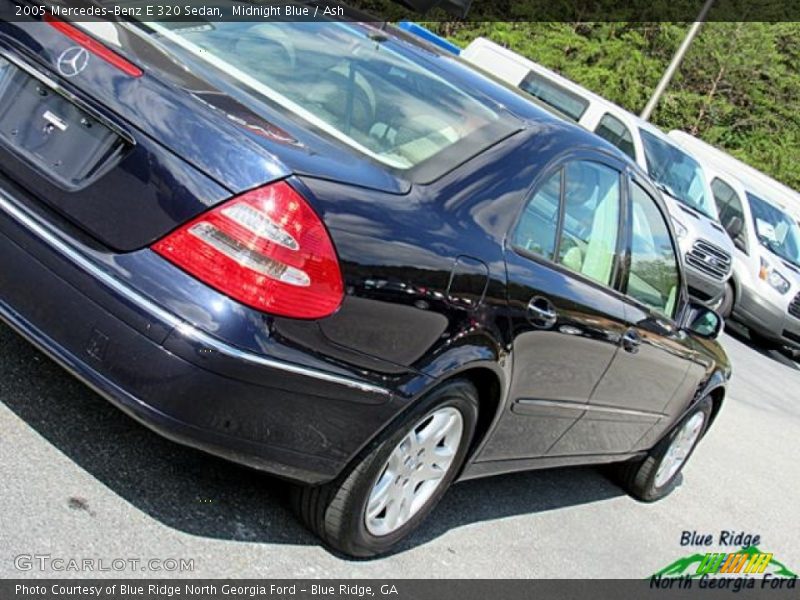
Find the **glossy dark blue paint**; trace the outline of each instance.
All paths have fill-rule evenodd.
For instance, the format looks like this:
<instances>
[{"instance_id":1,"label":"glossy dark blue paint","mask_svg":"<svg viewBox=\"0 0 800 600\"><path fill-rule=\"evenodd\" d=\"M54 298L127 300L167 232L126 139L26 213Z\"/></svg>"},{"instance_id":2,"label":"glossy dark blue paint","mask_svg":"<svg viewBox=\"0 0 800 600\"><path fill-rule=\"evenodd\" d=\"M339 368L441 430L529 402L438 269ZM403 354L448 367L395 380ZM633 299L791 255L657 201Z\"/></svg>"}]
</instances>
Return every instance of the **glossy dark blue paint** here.
<instances>
[{"instance_id":1,"label":"glossy dark blue paint","mask_svg":"<svg viewBox=\"0 0 800 600\"><path fill-rule=\"evenodd\" d=\"M0 155L0 258L0 316L62 364L139 420L170 438L291 479L312 483L330 480L417 399L444 380L460 376L474 379L484 391L482 426L463 478L529 467L625 459L652 446L697 397L695 392L709 380L723 386L728 362L716 343L698 341L678 328L656 329L642 306L558 267L511 250L506 239L526 196L552 165L573 155L609 162L628 176L633 168L628 160L598 138L551 117L512 92L477 75L455 59L400 38L389 40L393 47L506 110L519 122L519 131L432 182L417 183L356 154L277 111L253 114L219 75L201 72L197 78L166 59L160 48L126 28L118 28L126 53L145 69L145 76L132 82L102 62L62 85L129 132L136 145L106 174L81 191L61 191L4 151ZM239 304L164 261L145 246L196 214L234 194L285 177L309 202L327 224L340 260L347 292L340 310L314 322L272 317ZM1 23L0 47L55 78L53 59L70 44L43 23ZM524 307L535 294L557 298L561 324L579 335L532 329ZM620 334L632 326L641 330L646 343L638 356L625 356L620 349ZM589 416L583 405L601 399L612 417ZM525 405L532 398L574 403L574 408ZM642 396L642 384L654 386Z\"/></svg>"}]
</instances>

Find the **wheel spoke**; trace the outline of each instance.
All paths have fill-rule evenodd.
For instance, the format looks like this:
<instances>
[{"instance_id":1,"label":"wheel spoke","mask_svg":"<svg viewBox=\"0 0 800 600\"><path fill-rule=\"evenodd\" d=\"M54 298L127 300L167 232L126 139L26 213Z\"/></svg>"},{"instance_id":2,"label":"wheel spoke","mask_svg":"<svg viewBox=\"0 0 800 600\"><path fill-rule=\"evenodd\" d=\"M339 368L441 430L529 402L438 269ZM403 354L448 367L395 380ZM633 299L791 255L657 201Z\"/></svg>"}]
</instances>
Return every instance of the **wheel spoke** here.
<instances>
[{"instance_id":1,"label":"wheel spoke","mask_svg":"<svg viewBox=\"0 0 800 600\"><path fill-rule=\"evenodd\" d=\"M436 463L425 463L415 474L416 481L427 481L440 479L446 474L446 468L443 468Z\"/></svg>"},{"instance_id":2,"label":"wheel spoke","mask_svg":"<svg viewBox=\"0 0 800 600\"><path fill-rule=\"evenodd\" d=\"M433 453L439 463L442 464L449 465L449 463L455 455L456 448L452 448L448 446L438 446L434 449Z\"/></svg>"},{"instance_id":3,"label":"wheel spoke","mask_svg":"<svg viewBox=\"0 0 800 600\"><path fill-rule=\"evenodd\" d=\"M387 471L376 485L371 494L367 510L367 518L373 518L380 514L385 507L390 497L390 492L393 482L393 478Z\"/></svg>"},{"instance_id":4,"label":"wheel spoke","mask_svg":"<svg viewBox=\"0 0 800 600\"><path fill-rule=\"evenodd\" d=\"M409 481L405 486L398 513L398 522L394 525L397 527L404 525L411 517L414 500L414 484Z\"/></svg>"},{"instance_id":5,"label":"wheel spoke","mask_svg":"<svg viewBox=\"0 0 800 600\"><path fill-rule=\"evenodd\" d=\"M421 446L430 451L434 450L439 443L450 433L456 420L456 415L436 415L419 433Z\"/></svg>"},{"instance_id":6,"label":"wheel spoke","mask_svg":"<svg viewBox=\"0 0 800 600\"><path fill-rule=\"evenodd\" d=\"M400 498L392 498L392 501L387 505L386 514L384 518L386 527L388 528L388 531L392 531L398 527L397 522L398 524L401 506Z\"/></svg>"}]
</instances>

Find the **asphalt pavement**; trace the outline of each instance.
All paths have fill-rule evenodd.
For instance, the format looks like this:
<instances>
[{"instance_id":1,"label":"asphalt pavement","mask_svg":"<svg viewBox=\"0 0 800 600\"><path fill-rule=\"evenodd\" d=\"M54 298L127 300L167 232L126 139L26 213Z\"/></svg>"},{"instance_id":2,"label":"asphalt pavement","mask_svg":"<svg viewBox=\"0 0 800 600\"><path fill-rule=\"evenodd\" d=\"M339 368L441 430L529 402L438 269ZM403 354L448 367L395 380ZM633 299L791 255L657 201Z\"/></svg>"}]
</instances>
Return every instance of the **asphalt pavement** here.
<instances>
[{"instance_id":1,"label":"asphalt pavement","mask_svg":"<svg viewBox=\"0 0 800 600\"><path fill-rule=\"evenodd\" d=\"M71 377L4 326L0 325L0 577L342 577L566 577L641 578L698 549L680 546L684 530L713 535L715 543L722 530L760 536L759 547L800 573L800 534L795 523L800 499L800 366L784 355L755 349L742 334L721 337L732 360L734 375L725 409L685 470L680 487L669 498L651 505L632 500L598 468L571 468L502 476L455 485L420 531L396 554L375 560L349 560L328 551L294 519L286 503L287 486L280 481L168 442L140 426Z\"/></svg>"}]
</instances>

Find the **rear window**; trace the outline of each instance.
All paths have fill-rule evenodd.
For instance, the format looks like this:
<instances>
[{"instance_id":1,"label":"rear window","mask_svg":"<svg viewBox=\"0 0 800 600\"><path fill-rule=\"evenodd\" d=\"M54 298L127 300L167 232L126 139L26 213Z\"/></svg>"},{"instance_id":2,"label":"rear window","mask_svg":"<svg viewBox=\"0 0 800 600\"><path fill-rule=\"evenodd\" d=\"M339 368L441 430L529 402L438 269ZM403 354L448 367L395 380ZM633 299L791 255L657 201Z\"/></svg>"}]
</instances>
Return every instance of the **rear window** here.
<instances>
[{"instance_id":1,"label":"rear window","mask_svg":"<svg viewBox=\"0 0 800 600\"><path fill-rule=\"evenodd\" d=\"M247 92L260 95L366 155L397 169L410 169L483 129L491 129L499 117L490 107L430 70L393 50L380 32L349 23L315 22L216 22L202 26L177 23L146 23L153 34L180 47L231 77Z\"/></svg>"},{"instance_id":2,"label":"rear window","mask_svg":"<svg viewBox=\"0 0 800 600\"><path fill-rule=\"evenodd\" d=\"M520 89L532 95L577 123L588 107L588 101L531 70L519 85Z\"/></svg>"}]
</instances>

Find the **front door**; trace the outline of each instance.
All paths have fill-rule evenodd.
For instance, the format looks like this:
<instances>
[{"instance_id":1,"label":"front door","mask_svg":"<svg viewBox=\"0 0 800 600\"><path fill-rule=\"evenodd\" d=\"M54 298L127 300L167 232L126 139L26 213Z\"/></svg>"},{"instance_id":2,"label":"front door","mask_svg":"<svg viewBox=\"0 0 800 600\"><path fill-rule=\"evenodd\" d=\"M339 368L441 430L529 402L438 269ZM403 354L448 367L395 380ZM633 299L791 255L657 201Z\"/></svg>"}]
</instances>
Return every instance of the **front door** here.
<instances>
[{"instance_id":1,"label":"front door","mask_svg":"<svg viewBox=\"0 0 800 600\"><path fill-rule=\"evenodd\" d=\"M671 422L668 414L679 410L682 399L691 398L695 379L687 377L694 353L686 343L686 335L676 323L683 299L677 248L668 228L666 215L647 191L637 183L631 182L628 227L630 259L626 280L623 284L627 326L623 334L620 350L591 397L589 408L571 433L572 447L559 449L570 454L591 453L618 453L639 450L639 441L653 439L648 434Z\"/></svg>"}]
</instances>

